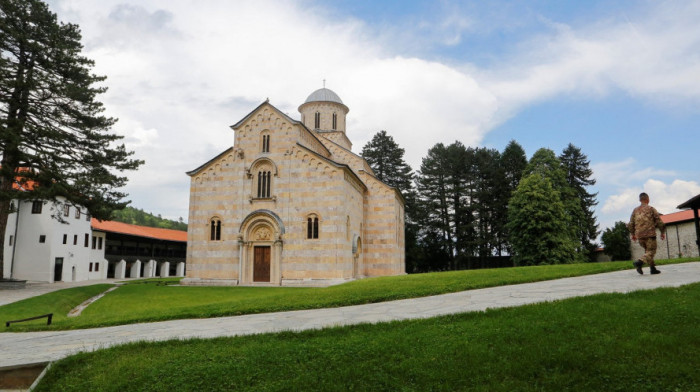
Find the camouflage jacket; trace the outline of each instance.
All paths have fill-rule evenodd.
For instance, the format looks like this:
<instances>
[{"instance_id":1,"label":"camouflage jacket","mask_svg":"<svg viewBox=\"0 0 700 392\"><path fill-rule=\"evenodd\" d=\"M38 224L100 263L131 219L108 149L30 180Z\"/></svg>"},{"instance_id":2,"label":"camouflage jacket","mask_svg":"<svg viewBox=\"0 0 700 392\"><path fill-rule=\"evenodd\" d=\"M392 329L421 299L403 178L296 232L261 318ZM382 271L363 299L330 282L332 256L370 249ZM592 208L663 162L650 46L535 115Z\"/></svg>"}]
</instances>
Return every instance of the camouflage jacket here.
<instances>
[{"instance_id":1,"label":"camouflage jacket","mask_svg":"<svg viewBox=\"0 0 700 392\"><path fill-rule=\"evenodd\" d=\"M642 204L634 209L631 216L630 221L628 224L628 230L638 238L647 238L655 236L657 227L662 233L665 233L665 225L661 219L659 214L655 208L650 206L647 204Z\"/></svg>"}]
</instances>

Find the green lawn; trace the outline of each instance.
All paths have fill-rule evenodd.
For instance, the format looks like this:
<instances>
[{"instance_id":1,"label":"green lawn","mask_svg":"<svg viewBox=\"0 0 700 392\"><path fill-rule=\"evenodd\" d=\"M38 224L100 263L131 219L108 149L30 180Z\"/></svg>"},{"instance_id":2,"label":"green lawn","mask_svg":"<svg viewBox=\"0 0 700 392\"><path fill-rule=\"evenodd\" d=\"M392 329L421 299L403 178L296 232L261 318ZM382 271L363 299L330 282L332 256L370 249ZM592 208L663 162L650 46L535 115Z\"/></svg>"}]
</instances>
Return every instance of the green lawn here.
<instances>
[{"instance_id":1,"label":"green lawn","mask_svg":"<svg viewBox=\"0 0 700 392\"><path fill-rule=\"evenodd\" d=\"M19 319L54 312L54 322L50 327L40 320L13 325L5 330L20 331L84 328L174 319L211 317L281 311L343 306L433 295L479 288L546 280L621 270L633 268L630 262L610 262L476 270L432 273L365 279L327 288L249 287L183 287L162 284L173 283L172 279L149 281L135 281L121 287L89 306L78 318L65 318L69 309L95 294L87 294L82 287L79 295L68 289L0 307L0 321ZM675 259L671 262L690 261L694 259ZM67 305L59 307L58 303Z\"/></svg>"},{"instance_id":2,"label":"green lawn","mask_svg":"<svg viewBox=\"0 0 700 392\"><path fill-rule=\"evenodd\" d=\"M501 309L421 320L346 327L298 333L267 334L247 337L132 344L73 356L55 363L35 391L219 391L242 390L269 391L558 391L700 391L700 283L677 288L621 294L606 294L514 308Z\"/></svg>"}]
</instances>

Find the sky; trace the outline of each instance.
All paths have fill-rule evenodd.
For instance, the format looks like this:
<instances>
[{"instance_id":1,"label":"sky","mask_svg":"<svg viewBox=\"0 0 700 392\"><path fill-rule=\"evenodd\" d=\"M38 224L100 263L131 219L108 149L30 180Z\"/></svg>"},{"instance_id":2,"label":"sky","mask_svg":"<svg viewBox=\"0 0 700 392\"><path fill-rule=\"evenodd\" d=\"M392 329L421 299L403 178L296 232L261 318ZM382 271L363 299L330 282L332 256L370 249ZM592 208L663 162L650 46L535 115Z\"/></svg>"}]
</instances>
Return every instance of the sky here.
<instances>
[{"instance_id":1,"label":"sky","mask_svg":"<svg viewBox=\"0 0 700 392\"><path fill-rule=\"evenodd\" d=\"M324 86L336 92L349 108L346 131L356 154L379 130L385 130L405 151L405 160L417 171L430 146L458 141L468 146L503 150L512 139L522 145L529 159L539 148L551 148L558 156L570 142L588 156L596 184L588 190L597 194L596 214L601 230L628 219L641 191L651 194L651 203L662 213L676 212L677 205L700 193L700 140L700 1L593 0L581 1L495 1L235 0L48 0L59 20L80 25L85 56L95 61L94 74L106 76L107 92L99 97L109 115L119 119L113 130L145 165L128 175L130 180L125 189L133 206L173 219L188 217L190 179L186 174L233 145L234 132L229 128L265 100L297 120L299 106L315 90Z\"/></svg>"}]
</instances>

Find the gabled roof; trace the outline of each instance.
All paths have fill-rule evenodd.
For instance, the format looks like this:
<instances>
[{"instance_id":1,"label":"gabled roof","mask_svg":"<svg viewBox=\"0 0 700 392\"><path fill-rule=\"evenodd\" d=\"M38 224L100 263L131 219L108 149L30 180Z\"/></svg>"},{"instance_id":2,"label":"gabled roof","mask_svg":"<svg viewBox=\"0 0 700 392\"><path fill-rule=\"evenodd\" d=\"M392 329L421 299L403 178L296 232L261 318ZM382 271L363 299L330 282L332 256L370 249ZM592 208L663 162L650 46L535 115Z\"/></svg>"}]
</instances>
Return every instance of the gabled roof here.
<instances>
[{"instance_id":1,"label":"gabled roof","mask_svg":"<svg viewBox=\"0 0 700 392\"><path fill-rule=\"evenodd\" d=\"M320 159L336 167L346 170L351 174L356 181L362 186L365 191L368 189L366 185L352 169L351 167L346 164L339 163L323 156L303 145L297 142L297 146L302 148L312 154L313 154Z\"/></svg>"},{"instance_id":2,"label":"gabled roof","mask_svg":"<svg viewBox=\"0 0 700 392\"><path fill-rule=\"evenodd\" d=\"M185 231L148 227L129 224L113 221L100 221L92 217L91 221L91 225L94 230L112 233L116 233L161 240L181 242L187 242L187 232Z\"/></svg>"},{"instance_id":3,"label":"gabled roof","mask_svg":"<svg viewBox=\"0 0 700 392\"><path fill-rule=\"evenodd\" d=\"M691 221L694 220L694 214L693 210L686 210L682 211L669 214L661 215L661 219L665 224L676 223L687 221Z\"/></svg>"},{"instance_id":4,"label":"gabled roof","mask_svg":"<svg viewBox=\"0 0 700 392\"><path fill-rule=\"evenodd\" d=\"M272 108L280 115L287 119L291 123L299 126L315 139L316 139L321 147L326 150L329 155L332 155L319 139L315 133L310 130L300 121L294 119L290 117L280 110L273 105L269 103L269 99L254 108L251 112L238 122L230 127L235 130L243 123L247 120L264 105L270 106Z\"/></svg>"},{"instance_id":5,"label":"gabled roof","mask_svg":"<svg viewBox=\"0 0 700 392\"><path fill-rule=\"evenodd\" d=\"M233 150L233 146L224 151L200 166L195 169L185 173L190 176L191 176L195 175L203 169L207 167L207 166L221 157L227 154L232 150Z\"/></svg>"}]
</instances>

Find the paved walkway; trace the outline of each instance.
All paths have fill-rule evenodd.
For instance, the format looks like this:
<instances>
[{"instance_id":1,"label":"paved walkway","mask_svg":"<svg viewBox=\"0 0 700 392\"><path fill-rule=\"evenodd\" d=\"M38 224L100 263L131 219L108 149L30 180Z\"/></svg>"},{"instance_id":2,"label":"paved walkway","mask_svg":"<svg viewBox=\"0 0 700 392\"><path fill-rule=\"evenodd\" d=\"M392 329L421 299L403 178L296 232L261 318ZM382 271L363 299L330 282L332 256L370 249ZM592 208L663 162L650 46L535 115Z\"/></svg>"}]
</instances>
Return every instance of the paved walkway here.
<instances>
[{"instance_id":1,"label":"paved walkway","mask_svg":"<svg viewBox=\"0 0 700 392\"><path fill-rule=\"evenodd\" d=\"M609 273L541 282L474 290L428 297L346 307L261 314L205 319L179 320L80 330L19 333L0 333L0 367L57 360L79 351L91 351L124 343L144 340L155 341L190 338L209 338L223 336L235 336L292 330L320 329L325 327L424 318L462 312L480 311L490 308L509 307L581 296L613 292L622 293L666 287L675 287L700 281L700 262L661 266L662 274L653 276L646 274L640 277L634 269Z\"/></svg>"},{"instance_id":2,"label":"paved walkway","mask_svg":"<svg viewBox=\"0 0 700 392\"><path fill-rule=\"evenodd\" d=\"M113 284L117 282L126 281L130 279L106 279L102 280L88 280L76 282L58 282L54 283L40 282L27 282L25 289L0 290L0 306L19 301L28 298L41 295L55 291L68 288L92 285L103 283Z\"/></svg>"}]
</instances>

